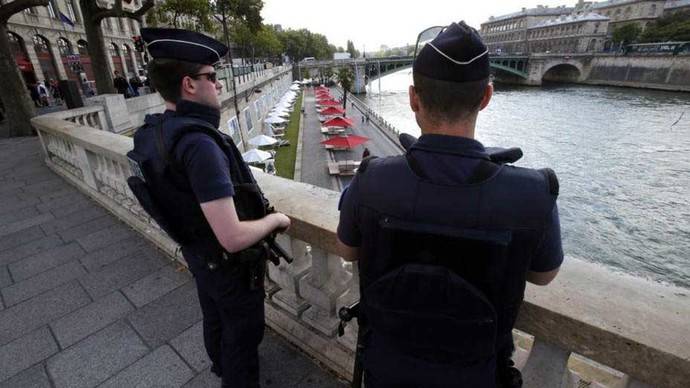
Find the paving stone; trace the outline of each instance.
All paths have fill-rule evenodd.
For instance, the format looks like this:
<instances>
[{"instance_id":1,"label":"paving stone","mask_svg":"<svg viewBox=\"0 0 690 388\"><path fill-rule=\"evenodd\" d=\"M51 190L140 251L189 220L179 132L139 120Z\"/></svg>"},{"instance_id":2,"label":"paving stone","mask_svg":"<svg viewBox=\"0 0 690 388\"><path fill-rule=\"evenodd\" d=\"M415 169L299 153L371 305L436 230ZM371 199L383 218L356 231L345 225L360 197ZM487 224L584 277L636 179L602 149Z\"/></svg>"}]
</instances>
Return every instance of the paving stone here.
<instances>
[{"instance_id":1,"label":"paving stone","mask_svg":"<svg viewBox=\"0 0 690 388\"><path fill-rule=\"evenodd\" d=\"M111 216L107 215L102 217L97 218L75 227L58 232L58 234L64 242L70 242L76 240L76 239L101 230L116 224L118 222Z\"/></svg>"},{"instance_id":2,"label":"paving stone","mask_svg":"<svg viewBox=\"0 0 690 388\"><path fill-rule=\"evenodd\" d=\"M118 222L114 225L102 230L77 239L77 242L87 251L92 251L109 245L113 243L136 235L132 229L126 225Z\"/></svg>"},{"instance_id":3,"label":"paving stone","mask_svg":"<svg viewBox=\"0 0 690 388\"><path fill-rule=\"evenodd\" d=\"M1 290L5 302L8 307L16 304L75 279L86 274L86 272L79 262L75 260L68 263L41 273L33 277L14 284Z\"/></svg>"},{"instance_id":4,"label":"paving stone","mask_svg":"<svg viewBox=\"0 0 690 388\"><path fill-rule=\"evenodd\" d=\"M297 386L297 384L311 374L319 371L316 365L305 357L294 347L283 340L276 334L270 330L266 330L263 341L259 347L260 371L260 381L262 386L269 387L286 387Z\"/></svg>"},{"instance_id":5,"label":"paving stone","mask_svg":"<svg viewBox=\"0 0 690 388\"><path fill-rule=\"evenodd\" d=\"M51 235L30 241L6 250L0 250L0 265L8 264L20 260L25 257L37 254L51 248L64 244L64 243L57 235ZM30 233L28 229L26 233ZM40 234L43 234L42 230Z\"/></svg>"},{"instance_id":6,"label":"paving stone","mask_svg":"<svg viewBox=\"0 0 690 388\"><path fill-rule=\"evenodd\" d=\"M41 388L52 388L45 367L44 363L40 363L22 371L11 378L0 383L0 388L16 388L20 387Z\"/></svg>"},{"instance_id":7,"label":"paving stone","mask_svg":"<svg viewBox=\"0 0 690 388\"><path fill-rule=\"evenodd\" d=\"M50 325L59 344L62 349L66 348L95 332L102 329L125 316L134 309L132 306L120 292L115 292L65 316L54 322Z\"/></svg>"},{"instance_id":8,"label":"paving stone","mask_svg":"<svg viewBox=\"0 0 690 388\"><path fill-rule=\"evenodd\" d=\"M152 301L164 295L185 283L192 280L192 276L185 271L179 272L174 265L168 265L158 271L147 276L124 288L123 291L127 297L137 308L143 306Z\"/></svg>"},{"instance_id":9,"label":"paving stone","mask_svg":"<svg viewBox=\"0 0 690 388\"><path fill-rule=\"evenodd\" d=\"M86 207L78 211L64 215L41 225L42 228L47 235L60 231L72 228L83 224L96 218L104 216L108 214L104 208L93 206Z\"/></svg>"},{"instance_id":10,"label":"paving stone","mask_svg":"<svg viewBox=\"0 0 690 388\"><path fill-rule=\"evenodd\" d=\"M211 372L210 368L205 370L199 374L193 379L186 384L185 384L183 388L216 388L222 385L221 379Z\"/></svg>"},{"instance_id":11,"label":"paving stone","mask_svg":"<svg viewBox=\"0 0 690 388\"><path fill-rule=\"evenodd\" d=\"M51 212L58 218L91 205L95 206L95 203L94 203L81 194L77 195L57 198L49 201L40 203L35 206L40 212Z\"/></svg>"},{"instance_id":12,"label":"paving stone","mask_svg":"<svg viewBox=\"0 0 690 388\"><path fill-rule=\"evenodd\" d=\"M25 334L79 308L90 303L91 299L79 284L75 281L64 285L35 297L25 302L0 311L0 345L11 341Z\"/></svg>"},{"instance_id":13,"label":"paving stone","mask_svg":"<svg viewBox=\"0 0 690 388\"><path fill-rule=\"evenodd\" d=\"M328 372L324 370L320 370L320 371L312 373L296 384L296 387L305 388L345 388L349 387L349 383L332 375Z\"/></svg>"},{"instance_id":14,"label":"paving stone","mask_svg":"<svg viewBox=\"0 0 690 388\"><path fill-rule=\"evenodd\" d=\"M34 207L29 207L25 208L21 208L14 211L4 213L4 214L0 215L0 225L7 224L15 222L20 221L36 216L40 214L38 210ZM2 194L0 194L0 197L2 197Z\"/></svg>"},{"instance_id":15,"label":"paving stone","mask_svg":"<svg viewBox=\"0 0 690 388\"><path fill-rule=\"evenodd\" d=\"M210 368L211 364L205 349L203 335L203 321L200 321L171 340L170 344L196 372L200 372L205 369Z\"/></svg>"},{"instance_id":16,"label":"paving stone","mask_svg":"<svg viewBox=\"0 0 690 388\"><path fill-rule=\"evenodd\" d=\"M44 180L40 182L35 183L31 183L23 187L23 192L30 194L43 194L47 192L59 190L69 186L60 176L55 175L50 179Z\"/></svg>"},{"instance_id":17,"label":"paving stone","mask_svg":"<svg viewBox=\"0 0 690 388\"><path fill-rule=\"evenodd\" d=\"M42 214L18 221L4 224L0 226L0 237L17 232L48 221L54 219L54 215L47 213Z\"/></svg>"},{"instance_id":18,"label":"paving stone","mask_svg":"<svg viewBox=\"0 0 690 388\"><path fill-rule=\"evenodd\" d=\"M86 267L87 271L94 272L98 270L102 267L115 261L131 254L144 248L152 248L152 246L145 240L139 236L135 236L124 240L118 241L105 247L93 251L80 258L81 263Z\"/></svg>"},{"instance_id":19,"label":"paving stone","mask_svg":"<svg viewBox=\"0 0 690 388\"><path fill-rule=\"evenodd\" d=\"M13 212L17 210L37 205L41 202L39 198L31 197L30 198L24 197L15 196L2 196L2 202L0 202L0 214L5 214L9 212Z\"/></svg>"},{"instance_id":20,"label":"paving stone","mask_svg":"<svg viewBox=\"0 0 690 388\"><path fill-rule=\"evenodd\" d=\"M194 374L191 370L169 346L164 345L128 367L98 387L101 388L140 387L180 387L192 378Z\"/></svg>"},{"instance_id":21,"label":"paving stone","mask_svg":"<svg viewBox=\"0 0 690 388\"><path fill-rule=\"evenodd\" d=\"M69 262L84 255L84 250L76 243L60 246L23 259L13 263L8 266L13 278L16 283L26 279Z\"/></svg>"},{"instance_id":22,"label":"paving stone","mask_svg":"<svg viewBox=\"0 0 690 388\"><path fill-rule=\"evenodd\" d=\"M6 266L2 266L1 268L0 266L0 289L8 286L12 284L13 282Z\"/></svg>"},{"instance_id":23,"label":"paving stone","mask_svg":"<svg viewBox=\"0 0 690 388\"><path fill-rule=\"evenodd\" d=\"M14 341L0 347L0 365L3 365L0 369L0 381L4 381L25 369L49 357L58 351L57 345L54 340L47 327L44 327Z\"/></svg>"},{"instance_id":24,"label":"paving stone","mask_svg":"<svg viewBox=\"0 0 690 388\"><path fill-rule=\"evenodd\" d=\"M10 192L14 194L16 190L17 191L21 192L21 188L26 186L27 185L23 182L19 181L15 181L10 183L5 183L1 185L0 186L0 195L9 195Z\"/></svg>"},{"instance_id":25,"label":"paving stone","mask_svg":"<svg viewBox=\"0 0 690 388\"><path fill-rule=\"evenodd\" d=\"M78 190L71 186L67 185L65 187L37 196L43 202L47 202L59 198L67 196L72 196L78 194Z\"/></svg>"},{"instance_id":26,"label":"paving stone","mask_svg":"<svg viewBox=\"0 0 690 388\"><path fill-rule=\"evenodd\" d=\"M139 309L130 315L129 320L137 331L151 347L157 347L177 336L197 322L202 319L195 283L189 282L176 290Z\"/></svg>"},{"instance_id":27,"label":"paving stone","mask_svg":"<svg viewBox=\"0 0 690 388\"><path fill-rule=\"evenodd\" d=\"M7 235L0 238L0 253L26 243L42 238L46 236L39 224L30 228Z\"/></svg>"},{"instance_id":28,"label":"paving stone","mask_svg":"<svg viewBox=\"0 0 690 388\"><path fill-rule=\"evenodd\" d=\"M71 388L92 387L104 381L114 374L136 361L148 352L148 348L131 328L124 321L119 321L56 355L47 360L47 370L57 388L67 387Z\"/></svg>"},{"instance_id":29,"label":"paving stone","mask_svg":"<svg viewBox=\"0 0 690 388\"><path fill-rule=\"evenodd\" d=\"M89 274L81 279L81 283L90 295L95 299L99 298L114 291L124 287L142 278L164 266L167 262L158 256L147 254L145 250L140 250L124 258L102 267L99 271Z\"/></svg>"}]
</instances>

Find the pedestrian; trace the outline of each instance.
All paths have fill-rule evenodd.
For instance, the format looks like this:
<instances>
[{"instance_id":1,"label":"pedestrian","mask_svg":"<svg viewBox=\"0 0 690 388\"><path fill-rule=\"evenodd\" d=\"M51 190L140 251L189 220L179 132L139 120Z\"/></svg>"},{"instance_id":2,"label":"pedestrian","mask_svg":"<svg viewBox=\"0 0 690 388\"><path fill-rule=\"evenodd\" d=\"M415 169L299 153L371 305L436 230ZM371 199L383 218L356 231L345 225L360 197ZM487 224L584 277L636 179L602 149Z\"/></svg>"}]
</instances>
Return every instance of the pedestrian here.
<instances>
[{"instance_id":1,"label":"pedestrian","mask_svg":"<svg viewBox=\"0 0 690 388\"><path fill-rule=\"evenodd\" d=\"M364 159L370 156L370 152L368 148L366 147L365 147L362 154L362 159Z\"/></svg>"},{"instance_id":2,"label":"pedestrian","mask_svg":"<svg viewBox=\"0 0 690 388\"><path fill-rule=\"evenodd\" d=\"M361 123L364 123L365 121L365 120L364 116L361 116Z\"/></svg>"},{"instance_id":3,"label":"pedestrian","mask_svg":"<svg viewBox=\"0 0 690 388\"><path fill-rule=\"evenodd\" d=\"M196 282L203 318L204 344L211 363L211 372L222 378L222 387L259 387L259 365L258 346L263 339L265 320L263 283L267 254L262 241L270 234L288 229L291 220L282 213L267 214L264 199L249 168L231 139L218 130L221 116L219 95L222 88L213 65L219 63L229 48L212 38L196 32L174 29L142 28L141 35L152 58L148 65L151 82L165 101L166 110L162 114L147 115L144 125L134 134L134 149L127 155L137 163L145 182L138 177L130 177L131 186L145 209L157 215L161 225L181 246L182 253Z\"/></svg>"},{"instance_id":4,"label":"pedestrian","mask_svg":"<svg viewBox=\"0 0 690 388\"><path fill-rule=\"evenodd\" d=\"M31 98L34 103L35 107L40 107L41 105L40 96L38 90L38 84L34 82L35 83L31 83L28 87L30 95Z\"/></svg>"},{"instance_id":5,"label":"pedestrian","mask_svg":"<svg viewBox=\"0 0 690 388\"><path fill-rule=\"evenodd\" d=\"M127 98L131 97L130 92L130 86L127 80L122 76L118 70L115 70L114 73L113 84L118 94L123 94Z\"/></svg>"},{"instance_id":6,"label":"pedestrian","mask_svg":"<svg viewBox=\"0 0 690 388\"><path fill-rule=\"evenodd\" d=\"M49 106L49 98L48 100L49 93L44 83L43 82L39 82L36 87L39 98L40 104L40 106L45 107Z\"/></svg>"},{"instance_id":7,"label":"pedestrian","mask_svg":"<svg viewBox=\"0 0 690 388\"><path fill-rule=\"evenodd\" d=\"M131 74L130 76L129 83L131 89L131 93L133 97L139 96L140 95L139 90L143 85L143 84L140 78L135 74Z\"/></svg>"},{"instance_id":8,"label":"pedestrian","mask_svg":"<svg viewBox=\"0 0 690 388\"><path fill-rule=\"evenodd\" d=\"M342 194L337 234L345 260L358 261L361 299L359 310L361 357L366 388L410 386L503 388L522 386L521 376L511 360L513 349L512 331L524 294L526 281L545 286L555 277L563 259L557 204L558 180L551 169L538 170L504 165L520 158L490 153L474 137L478 114L489 104L493 93L487 49L476 30L461 22L452 24L421 50L413 63L413 85L409 89L411 108L421 129L421 137L411 144L405 135L400 142L409 146L404 155L363 160L349 187Z\"/></svg>"},{"instance_id":9,"label":"pedestrian","mask_svg":"<svg viewBox=\"0 0 690 388\"><path fill-rule=\"evenodd\" d=\"M50 79L49 84L49 90L51 95L58 105L62 105L62 98L58 82L54 79Z\"/></svg>"}]
</instances>

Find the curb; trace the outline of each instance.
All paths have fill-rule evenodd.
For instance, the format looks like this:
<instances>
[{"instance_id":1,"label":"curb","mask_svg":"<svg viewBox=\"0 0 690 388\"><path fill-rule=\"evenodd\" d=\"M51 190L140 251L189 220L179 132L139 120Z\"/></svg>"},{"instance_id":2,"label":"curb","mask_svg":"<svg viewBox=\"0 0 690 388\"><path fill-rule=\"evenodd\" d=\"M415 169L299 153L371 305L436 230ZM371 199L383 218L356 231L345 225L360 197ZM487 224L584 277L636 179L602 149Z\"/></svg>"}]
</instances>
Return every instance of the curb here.
<instances>
[{"instance_id":1,"label":"curb","mask_svg":"<svg viewBox=\"0 0 690 388\"><path fill-rule=\"evenodd\" d=\"M293 180L300 182L301 180L302 154L303 138L304 130L303 132L304 120L304 115L300 114L300 122L299 129L298 142L296 150L295 162ZM304 89L301 94L301 106L304 107L304 99L306 92Z\"/></svg>"}]
</instances>

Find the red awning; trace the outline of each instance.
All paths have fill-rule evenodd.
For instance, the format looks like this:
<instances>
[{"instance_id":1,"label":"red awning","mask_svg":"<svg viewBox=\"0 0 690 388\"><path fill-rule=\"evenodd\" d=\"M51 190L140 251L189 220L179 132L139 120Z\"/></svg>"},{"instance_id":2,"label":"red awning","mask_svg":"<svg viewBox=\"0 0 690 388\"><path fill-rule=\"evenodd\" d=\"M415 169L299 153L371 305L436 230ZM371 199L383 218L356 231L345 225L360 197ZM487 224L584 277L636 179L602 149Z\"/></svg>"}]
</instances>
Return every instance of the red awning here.
<instances>
[{"instance_id":1,"label":"red awning","mask_svg":"<svg viewBox=\"0 0 690 388\"><path fill-rule=\"evenodd\" d=\"M321 115L340 115L345 113L345 110L340 107L336 106L329 106L329 107L322 110L320 112Z\"/></svg>"},{"instance_id":2,"label":"red awning","mask_svg":"<svg viewBox=\"0 0 690 388\"><path fill-rule=\"evenodd\" d=\"M328 145L339 148L353 148L368 141L370 139L362 136L352 135L347 136L336 136L331 138L327 140L322 141L321 144Z\"/></svg>"},{"instance_id":3,"label":"red awning","mask_svg":"<svg viewBox=\"0 0 690 388\"><path fill-rule=\"evenodd\" d=\"M33 67L30 61L27 59L23 57L15 57L15 61L20 71L32 71Z\"/></svg>"},{"instance_id":4,"label":"red awning","mask_svg":"<svg viewBox=\"0 0 690 388\"><path fill-rule=\"evenodd\" d=\"M319 101L318 104L322 106L338 106L342 105L341 103L333 100L326 100L322 101Z\"/></svg>"},{"instance_id":5,"label":"red awning","mask_svg":"<svg viewBox=\"0 0 690 388\"><path fill-rule=\"evenodd\" d=\"M353 122L351 119L342 117L336 117L334 118L329 120L323 123L323 126L328 127L340 127L344 128L351 127L353 126Z\"/></svg>"},{"instance_id":6,"label":"red awning","mask_svg":"<svg viewBox=\"0 0 690 388\"><path fill-rule=\"evenodd\" d=\"M328 93L324 93L322 94L317 94L316 97L318 99L332 99L333 97Z\"/></svg>"}]
</instances>

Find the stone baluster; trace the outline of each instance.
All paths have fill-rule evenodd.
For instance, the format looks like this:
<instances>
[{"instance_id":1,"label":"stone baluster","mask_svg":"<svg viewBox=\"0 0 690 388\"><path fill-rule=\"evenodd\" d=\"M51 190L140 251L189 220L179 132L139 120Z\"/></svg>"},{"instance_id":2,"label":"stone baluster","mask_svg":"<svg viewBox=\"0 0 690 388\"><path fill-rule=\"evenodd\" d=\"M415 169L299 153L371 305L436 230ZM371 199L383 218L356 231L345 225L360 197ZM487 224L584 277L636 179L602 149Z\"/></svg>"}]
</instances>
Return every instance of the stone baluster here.
<instances>
[{"instance_id":1,"label":"stone baluster","mask_svg":"<svg viewBox=\"0 0 690 388\"><path fill-rule=\"evenodd\" d=\"M305 311L302 318L305 322L327 336L334 336L339 322L336 309L336 303L339 297L345 293L352 277L350 273L343 268L343 261L340 257L313 246L311 250L312 264L309 274L301 279L299 286L300 295L312 305Z\"/></svg>"},{"instance_id":2,"label":"stone baluster","mask_svg":"<svg viewBox=\"0 0 690 388\"><path fill-rule=\"evenodd\" d=\"M306 242L292 238L286 235L279 235L276 240L294 259L293 263L289 265L281 261L279 266L268 265L269 278L279 286L280 290L271 296L271 300L277 305L296 316L300 316L308 306L307 302L299 295L299 282L301 278L305 276L311 264L311 256L308 251L308 245Z\"/></svg>"},{"instance_id":3,"label":"stone baluster","mask_svg":"<svg viewBox=\"0 0 690 388\"><path fill-rule=\"evenodd\" d=\"M343 295L339 297L336 303L336 311L339 311L343 307L349 307L360 300L359 277L359 272L357 263L345 263L344 267L350 274L350 280L348 283L347 290ZM338 337L337 341L353 351L355 350L358 331L358 326L357 319L354 319L349 322L345 328L344 336Z\"/></svg>"},{"instance_id":4,"label":"stone baluster","mask_svg":"<svg viewBox=\"0 0 690 388\"><path fill-rule=\"evenodd\" d=\"M536 338L535 339L526 363L522 371L523 379L525 388L540 388L544 387L557 388L566 388L570 379L570 372L568 369L568 362L570 355L570 351L560 348Z\"/></svg>"}]
</instances>

